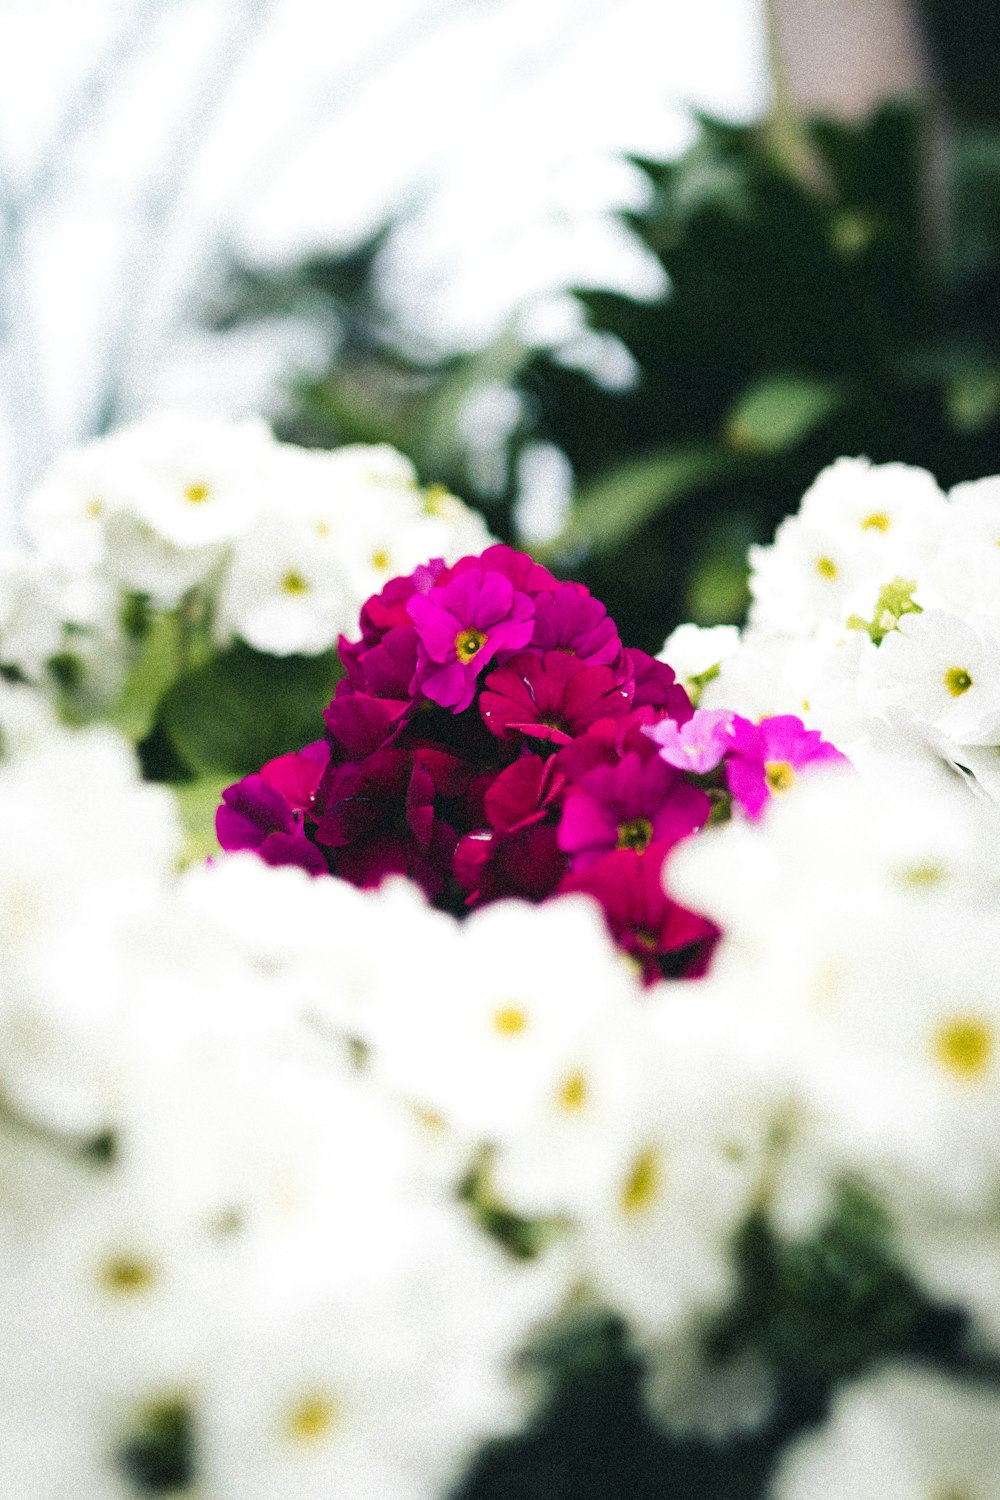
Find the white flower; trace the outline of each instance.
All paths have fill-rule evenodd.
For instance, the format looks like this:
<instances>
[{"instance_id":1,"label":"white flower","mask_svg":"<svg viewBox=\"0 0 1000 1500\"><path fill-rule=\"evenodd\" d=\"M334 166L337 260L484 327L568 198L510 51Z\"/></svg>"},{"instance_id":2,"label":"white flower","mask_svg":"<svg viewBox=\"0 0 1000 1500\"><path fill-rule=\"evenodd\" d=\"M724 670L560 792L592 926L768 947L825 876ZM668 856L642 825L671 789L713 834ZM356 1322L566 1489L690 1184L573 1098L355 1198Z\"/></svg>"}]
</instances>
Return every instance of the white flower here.
<instances>
[{"instance_id":1,"label":"white flower","mask_svg":"<svg viewBox=\"0 0 1000 1500\"><path fill-rule=\"evenodd\" d=\"M953 1381L920 1368L889 1367L839 1393L825 1427L799 1439L782 1458L771 1491L772 1500L903 1500L943 1500L947 1496L975 1496L977 1500L1000 1500L1000 1471L995 1463L1000 1446L1000 1409L993 1391Z\"/></svg>"},{"instance_id":2,"label":"white flower","mask_svg":"<svg viewBox=\"0 0 1000 1500\"><path fill-rule=\"evenodd\" d=\"M7 549L0 551L0 664L17 667L33 680L41 677L46 662L58 652L63 640L63 603L58 577L36 557L28 553Z\"/></svg>"},{"instance_id":3,"label":"white flower","mask_svg":"<svg viewBox=\"0 0 1000 1500\"><path fill-rule=\"evenodd\" d=\"M889 632L871 659L869 669L873 695L886 712L928 730L957 745L992 745L1000 743L1000 641L975 630L972 625L943 611L931 610L903 616L897 628Z\"/></svg>"},{"instance_id":4,"label":"white flower","mask_svg":"<svg viewBox=\"0 0 1000 1500\"><path fill-rule=\"evenodd\" d=\"M702 627L692 624L681 624L667 638L657 658L673 668L679 681L690 691L696 691L706 678L716 675L720 666L739 646L740 634L737 627L726 625L711 627Z\"/></svg>"},{"instance_id":5,"label":"white flower","mask_svg":"<svg viewBox=\"0 0 1000 1500\"><path fill-rule=\"evenodd\" d=\"M634 1066L629 1100L623 1100L614 1133L615 1170L601 1170L589 1196L577 1206L573 1245L586 1278L603 1301L630 1320L641 1341L675 1336L726 1299L732 1288L731 1241L748 1214L766 1164L771 1124L777 1108L774 1084L738 1034L734 1035L730 1012L681 984L665 985L653 1001L647 1034Z\"/></svg>"},{"instance_id":6,"label":"white flower","mask_svg":"<svg viewBox=\"0 0 1000 1500\"><path fill-rule=\"evenodd\" d=\"M453 1127L491 1140L506 1138L559 1091L580 1061L580 1052L600 1016L626 1012L634 1002L634 981L607 936L596 906L587 898L566 897L541 908L514 901L498 903L472 915L447 944L433 942L415 965L413 951L402 952L386 971L365 1032L379 1076L408 1099L440 1115Z\"/></svg>"},{"instance_id":7,"label":"white flower","mask_svg":"<svg viewBox=\"0 0 1000 1500\"><path fill-rule=\"evenodd\" d=\"M878 559L872 563L878 572L885 568L884 558L891 556L896 571L917 570L932 556L943 529L949 524L947 503L933 476L923 469L900 463L873 464L865 458L840 458L821 472L803 498L799 513L804 522L817 527L832 527L860 540L861 545Z\"/></svg>"}]
</instances>

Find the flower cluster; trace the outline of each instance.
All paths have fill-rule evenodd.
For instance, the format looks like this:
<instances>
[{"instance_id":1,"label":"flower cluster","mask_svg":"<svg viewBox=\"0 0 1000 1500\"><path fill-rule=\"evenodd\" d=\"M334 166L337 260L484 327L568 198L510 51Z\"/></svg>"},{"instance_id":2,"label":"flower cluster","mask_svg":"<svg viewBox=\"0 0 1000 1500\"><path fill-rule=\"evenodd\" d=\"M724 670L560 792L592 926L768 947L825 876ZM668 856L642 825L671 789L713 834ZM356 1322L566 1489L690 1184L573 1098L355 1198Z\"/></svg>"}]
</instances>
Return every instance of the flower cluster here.
<instances>
[{"instance_id":1,"label":"flower cluster","mask_svg":"<svg viewBox=\"0 0 1000 1500\"><path fill-rule=\"evenodd\" d=\"M946 497L927 471L897 463L874 466L866 460L842 458L820 474L805 496L798 514L781 522L771 546L750 548L752 609L741 639L735 632L697 632L685 625L664 648L702 688L701 703L733 707L749 714L795 712L842 747L855 763L890 745L902 753L942 760L961 771L979 792L1000 800L1000 477L957 484Z\"/></svg>"},{"instance_id":2,"label":"flower cluster","mask_svg":"<svg viewBox=\"0 0 1000 1500\"><path fill-rule=\"evenodd\" d=\"M327 650L338 631L350 628L365 597L433 551L452 558L490 541L482 519L443 489L420 490L411 462L387 446L310 450L275 441L265 424L161 415L122 429L64 455L25 502L30 549L0 554L0 663L34 680L43 680L48 666L86 678L93 702L112 700L129 665L130 629L138 611L185 611L186 625L202 627L216 650L238 639L265 653L311 655Z\"/></svg>"},{"instance_id":3,"label":"flower cluster","mask_svg":"<svg viewBox=\"0 0 1000 1500\"><path fill-rule=\"evenodd\" d=\"M408 875L439 905L456 913L508 895L538 901L558 893L583 892L599 901L612 934L652 981L664 972L693 973L703 969L715 928L666 894L661 873L672 848L734 802L753 818L811 762L841 758L834 748L789 715L754 723L725 711L696 713L670 667L623 645L603 605L580 584L561 582L527 556L499 544L447 566L440 558L392 581L361 610L361 639L339 645L345 674L325 715L327 737L269 763L226 791L216 820L223 849L253 848L270 864L297 864L315 875L330 871L361 886L375 886L390 873Z\"/></svg>"}]
</instances>

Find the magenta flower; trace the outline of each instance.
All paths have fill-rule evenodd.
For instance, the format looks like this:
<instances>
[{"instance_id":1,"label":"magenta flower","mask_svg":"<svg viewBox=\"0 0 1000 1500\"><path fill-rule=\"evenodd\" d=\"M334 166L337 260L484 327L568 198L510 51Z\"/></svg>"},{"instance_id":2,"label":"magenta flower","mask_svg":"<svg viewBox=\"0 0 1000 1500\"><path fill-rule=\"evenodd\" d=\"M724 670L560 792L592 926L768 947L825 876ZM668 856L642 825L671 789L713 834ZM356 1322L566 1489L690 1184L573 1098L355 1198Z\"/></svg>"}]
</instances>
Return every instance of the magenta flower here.
<instances>
[{"instance_id":1,"label":"magenta flower","mask_svg":"<svg viewBox=\"0 0 1000 1500\"><path fill-rule=\"evenodd\" d=\"M690 718L693 712L693 707L686 691L677 681L673 669L664 663L635 648L626 648L624 653L627 667L634 681L633 706L637 708L648 705L682 723Z\"/></svg>"},{"instance_id":2,"label":"magenta flower","mask_svg":"<svg viewBox=\"0 0 1000 1500\"><path fill-rule=\"evenodd\" d=\"M740 716L733 714L729 732L731 746L726 762L726 777L730 792L752 819L758 818L773 795L781 795L791 787L800 769L810 764L846 762L846 757L831 744L823 740L819 731L809 731L795 716L785 715L762 719L757 725Z\"/></svg>"},{"instance_id":3,"label":"magenta flower","mask_svg":"<svg viewBox=\"0 0 1000 1500\"><path fill-rule=\"evenodd\" d=\"M510 895L537 901L552 893L565 869L565 859L556 842L556 820L565 779L552 759L526 753L494 777L483 798L483 813L490 827L476 829L459 842L455 857L455 876L468 893L467 906Z\"/></svg>"},{"instance_id":4,"label":"magenta flower","mask_svg":"<svg viewBox=\"0 0 1000 1500\"><path fill-rule=\"evenodd\" d=\"M345 682L339 685L340 689L364 692L374 696L400 700L410 698L409 687L417 666L418 640L416 631L408 617L404 624L393 626L377 641L367 644L363 641L352 645L341 638L340 655L346 671Z\"/></svg>"},{"instance_id":5,"label":"magenta flower","mask_svg":"<svg viewBox=\"0 0 1000 1500\"><path fill-rule=\"evenodd\" d=\"M618 669L622 663L622 647L614 624L602 603L574 584L564 584L555 589L539 593L535 599L535 622L531 645L544 651L559 650L570 653L587 665L606 665Z\"/></svg>"},{"instance_id":6,"label":"magenta flower","mask_svg":"<svg viewBox=\"0 0 1000 1500\"><path fill-rule=\"evenodd\" d=\"M391 742L397 737L407 717L412 711L412 700L376 697L360 692L340 691L345 685L340 683L337 695L324 711L324 721L339 750L354 759L362 759Z\"/></svg>"},{"instance_id":7,"label":"magenta flower","mask_svg":"<svg viewBox=\"0 0 1000 1500\"><path fill-rule=\"evenodd\" d=\"M542 591L560 588L558 581L543 565L537 563L527 554L515 550L504 544L497 543L484 550L483 554L463 557L452 566L443 582L471 569L500 573L508 579L516 590L533 597ZM571 585L578 588L583 586Z\"/></svg>"},{"instance_id":8,"label":"magenta flower","mask_svg":"<svg viewBox=\"0 0 1000 1500\"><path fill-rule=\"evenodd\" d=\"M417 689L430 700L459 714L473 701L478 673L500 653L512 654L528 644L533 630L534 606L528 595L517 590L503 573L470 566L444 586L432 588L427 594L415 594L405 606L419 637L417 668L411 690Z\"/></svg>"},{"instance_id":9,"label":"magenta flower","mask_svg":"<svg viewBox=\"0 0 1000 1500\"><path fill-rule=\"evenodd\" d=\"M621 717L629 712L632 688L630 683L621 684L608 666L589 666L561 651L543 653L523 652L488 676L480 700L480 714L491 733L504 740L516 740L520 735L564 745L600 719Z\"/></svg>"},{"instance_id":10,"label":"magenta flower","mask_svg":"<svg viewBox=\"0 0 1000 1500\"><path fill-rule=\"evenodd\" d=\"M567 794L558 831L558 846L569 855L571 869L585 869L614 849L632 849L641 852L653 842L668 848L694 832L706 822L711 806L706 794L691 784L681 773L655 757L644 762L636 752L629 752L614 766L600 766L586 773Z\"/></svg>"},{"instance_id":11,"label":"magenta flower","mask_svg":"<svg viewBox=\"0 0 1000 1500\"><path fill-rule=\"evenodd\" d=\"M713 923L673 901L665 892L662 876L666 851L653 843L641 854L628 848L611 852L584 870L574 871L565 876L559 887L559 893L581 892L592 896L600 903L608 929L615 942L638 962L646 985L659 980L666 970L673 975L701 972L718 931Z\"/></svg>"},{"instance_id":12,"label":"magenta flower","mask_svg":"<svg viewBox=\"0 0 1000 1500\"><path fill-rule=\"evenodd\" d=\"M410 624L406 608L408 601L417 594L426 594L434 587L448 580L450 573L442 559L433 559L428 564L418 568L410 575L390 579L379 594L370 597L361 608L360 621L363 644L371 646L381 640L387 632L397 626Z\"/></svg>"},{"instance_id":13,"label":"magenta flower","mask_svg":"<svg viewBox=\"0 0 1000 1500\"><path fill-rule=\"evenodd\" d=\"M697 709L689 720L681 724L669 718L664 718L649 726L644 727L643 731L658 747L660 758L669 765L699 775L707 774L718 766L732 743L729 731L734 716L730 710L705 710Z\"/></svg>"},{"instance_id":14,"label":"magenta flower","mask_svg":"<svg viewBox=\"0 0 1000 1500\"><path fill-rule=\"evenodd\" d=\"M450 873L457 835L439 811L438 801L459 798L467 788L471 770L458 756L426 746L411 750L390 745L359 761L348 761L330 768L317 795L315 841L329 850L333 872L361 886L377 885L388 873L405 873L418 881L432 898L442 893Z\"/></svg>"},{"instance_id":15,"label":"magenta flower","mask_svg":"<svg viewBox=\"0 0 1000 1500\"><path fill-rule=\"evenodd\" d=\"M283 792L268 782L262 774L253 774L226 788L223 793L223 804L216 811L216 833L220 846L227 851L252 850L265 862L274 866L291 865L300 867L313 875L328 874L328 868L322 853L305 835L303 810L293 806Z\"/></svg>"}]
</instances>

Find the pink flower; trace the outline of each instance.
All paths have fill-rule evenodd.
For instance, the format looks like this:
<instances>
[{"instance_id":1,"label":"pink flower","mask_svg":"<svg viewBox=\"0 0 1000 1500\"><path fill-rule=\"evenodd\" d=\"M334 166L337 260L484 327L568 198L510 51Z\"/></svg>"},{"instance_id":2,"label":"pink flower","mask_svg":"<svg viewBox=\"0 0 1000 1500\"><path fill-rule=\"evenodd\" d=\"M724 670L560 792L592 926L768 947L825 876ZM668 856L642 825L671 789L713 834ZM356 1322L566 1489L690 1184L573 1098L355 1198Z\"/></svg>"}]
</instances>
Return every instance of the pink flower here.
<instances>
[{"instance_id":1,"label":"pink flower","mask_svg":"<svg viewBox=\"0 0 1000 1500\"><path fill-rule=\"evenodd\" d=\"M706 774L717 767L732 744L729 731L734 715L728 710L699 710L686 722L679 724L672 719L666 718L644 728L642 732L658 746L660 758L669 765L697 774Z\"/></svg>"},{"instance_id":2,"label":"pink flower","mask_svg":"<svg viewBox=\"0 0 1000 1500\"><path fill-rule=\"evenodd\" d=\"M814 763L846 763L846 757L831 744L823 740L819 731L808 731L797 717L785 715L766 718L756 724L733 714L729 732L731 746L726 762L726 777L730 792L752 819L758 818L773 795L781 795L790 788L801 768Z\"/></svg>"},{"instance_id":3,"label":"pink flower","mask_svg":"<svg viewBox=\"0 0 1000 1500\"><path fill-rule=\"evenodd\" d=\"M437 704L460 714L473 701L478 673L500 653L514 654L529 642L533 628L534 606L528 595L517 590L503 573L470 566L443 587L434 587L426 594L415 594L405 606L419 637L417 668L410 692L417 690Z\"/></svg>"},{"instance_id":4,"label":"pink flower","mask_svg":"<svg viewBox=\"0 0 1000 1500\"><path fill-rule=\"evenodd\" d=\"M562 651L542 653L523 652L488 676L480 700L480 714L491 733L504 740L516 740L520 735L563 745L600 719L621 717L629 712L632 688L630 683L621 684L608 666L588 666Z\"/></svg>"},{"instance_id":5,"label":"pink flower","mask_svg":"<svg viewBox=\"0 0 1000 1500\"><path fill-rule=\"evenodd\" d=\"M530 645L544 651L561 650L570 653L588 665L605 665L618 668L622 662L622 648L614 623L607 614L604 605L576 585L564 584L557 588L539 593L535 599L535 623Z\"/></svg>"},{"instance_id":6,"label":"pink flower","mask_svg":"<svg viewBox=\"0 0 1000 1500\"><path fill-rule=\"evenodd\" d=\"M632 849L641 852L653 842L668 848L696 831L707 819L711 805L705 793L690 784L682 774L655 757L645 762L634 752L629 752L614 766L600 766L586 773L567 794L558 832L559 847L569 855L572 869L585 869L614 849Z\"/></svg>"}]
</instances>

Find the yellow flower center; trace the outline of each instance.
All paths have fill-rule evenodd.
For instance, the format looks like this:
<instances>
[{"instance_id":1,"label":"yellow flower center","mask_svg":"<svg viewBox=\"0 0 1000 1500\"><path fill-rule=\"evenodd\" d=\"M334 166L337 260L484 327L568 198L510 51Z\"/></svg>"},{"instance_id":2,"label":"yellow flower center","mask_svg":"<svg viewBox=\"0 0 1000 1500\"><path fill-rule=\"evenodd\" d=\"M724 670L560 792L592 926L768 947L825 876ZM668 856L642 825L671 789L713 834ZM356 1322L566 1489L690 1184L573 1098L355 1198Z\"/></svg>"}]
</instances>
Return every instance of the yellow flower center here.
<instances>
[{"instance_id":1,"label":"yellow flower center","mask_svg":"<svg viewBox=\"0 0 1000 1500\"><path fill-rule=\"evenodd\" d=\"M949 1071L963 1080L979 1079L988 1069L992 1060L994 1045L993 1033L987 1023L977 1018L963 1017L944 1023L938 1030L934 1039L934 1050L937 1061Z\"/></svg>"},{"instance_id":2,"label":"yellow flower center","mask_svg":"<svg viewBox=\"0 0 1000 1500\"><path fill-rule=\"evenodd\" d=\"M86 516L90 519L98 519L103 512L104 507L103 502L99 497L94 497L87 504L85 510Z\"/></svg>"},{"instance_id":3,"label":"yellow flower center","mask_svg":"<svg viewBox=\"0 0 1000 1500\"><path fill-rule=\"evenodd\" d=\"M834 579L838 574L838 568L836 563L829 556L823 555L816 560L816 569L821 576L827 579Z\"/></svg>"},{"instance_id":4,"label":"yellow flower center","mask_svg":"<svg viewBox=\"0 0 1000 1500\"><path fill-rule=\"evenodd\" d=\"M946 875L942 866L931 863L921 865L914 865L903 870L901 876L903 882L907 885L919 888L931 887L940 884Z\"/></svg>"},{"instance_id":5,"label":"yellow flower center","mask_svg":"<svg viewBox=\"0 0 1000 1500\"><path fill-rule=\"evenodd\" d=\"M957 698L967 692L972 685L973 680L967 670L958 666L948 669L944 677L944 683L950 695Z\"/></svg>"},{"instance_id":6,"label":"yellow flower center","mask_svg":"<svg viewBox=\"0 0 1000 1500\"><path fill-rule=\"evenodd\" d=\"M468 664L479 652L485 644L488 638L486 633L474 628L469 628L459 633L455 639L455 647L457 659L464 664Z\"/></svg>"},{"instance_id":7,"label":"yellow flower center","mask_svg":"<svg viewBox=\"0 0 1000 1500\"><path fill-rule=\"evenodd\" d=\"M391 560L389 552L384 548L378 548L372 554L371 559L371 563L374 569L380 572L384 572L389 568Z\"/></svg>"},{"instance_id":8,"label":"yellow flower center","mask_svg":"<svg viewBox=\"0 0 1000 1500\"><path fill-rule=\"evenodd\" d=\"M506 1006L496 1011L493 1017L493 1025L495 1030L502 1035L511 1036L519 1034L525 1030L528 1024L528 1018L524 1010L516 1006Z\"/></svg>"},{"instance_id":9,"label":"yellow flower center","mask_svg":"<svg viewBox=\"0 0 1000 1500\"><path fill-rule=\"evenodd\" d=\"M774 795L780 795L786 793L794 784L796 777L793 769L788 761L767 761L764 767L765 779L770 792Z\"/></svg>"},{"instance_id":10,"label":"yellow flower center","mask_svg":"<svg viewBox=\"0 0 1000 1500\"><path fill-rule=\"evenodd\" d=\"M440 515L445 513L447 508L445 502L451 498L450 493L445 486L438 484L431 484L424 493L423 501L425 513L429 515Z\"/></svg>"},{"instance_id":11,"label":"yellow flower center","mask_svg":"<svg viewBox=\"0 0 1000 1500\"><path fill-rule=\"evenodd\" d=\"M198 505L203 503L209 499L211 494L210 487L204 483L192 483L185 490L185 498L191 505Z\"/></svg>"},{"instance_id":12,"label":"yellow flower center","mask_svg":"<svg viewBox=\"0 0 1000 1500\"><path fill-rule=\"evenodd\" d=\"M890 529L890 519L888 515L883 512L874 512L865 518L862 524L862 530L875 530L884 533Z\"/></svg>"},{"instance_id":13,"label":"yellow flower center","mask_svg":"<svg viewBox=\"0 0 1000 1500\"><path fill-rule=\"evenodd\" d=\"M653 827L649 820L642 816L620 823L618 830L617 849L633 849L641 852L646 849L653 836Z\"/></svg>"},{"instance_id":14,"label":"yellow flower center","mask_svg":"<svg viewBox=\"0 0 1000 1500\"><path fill-rule=\"evenodd\" d=\"M308 591L308 581L298 572L291 570L285 574L281 582L281 590L289 595L295 596Z\"/></svg>"},{"instance_id":15,"label":"yellow flower center","mask_svg":"<svg viewBox=\"0 0 1000 1500\"><path fill-rule=\"evenodd\" d=\"M339 1415L337 1405L330 1397L317 1393L310 1393L301 1398L289 1412L287 1424L288 1435L297 1442L312 1443L321 1439L331 1431L336 1423Z\"/></svg>"},{"instance_id":16,"label":"yellow flower center","mask_svg":"<svg viewBox=\"0 0 1000 1500\"><path fill-rule=\"evenodd\" d=\"M661 1165L658 1153L652 1148L647 1148L637 1156L622 1187L620 1199L622 1209L627 1216L633 1217L645 1211L657 1197L661 1184Z\"/></svg>"},{"instance_id":17,"label":"yellow flower center","mask_svg":"<svg viewBox=\"0 0 1000 1500\"><path fill-rule=\"evenodd\" d=\"M558 1091L557 1100L559 1108L568 1112L575 1112L581 1109L586 1102L589 1091L587 1080L582 1071L574 1070L565 1080Z\"/></svg>"},{"instance_id":18,"label":"yellow flower center","mask_svg":"<svg viewBox=\"0 0 1000 1500\"><path fill-rule=\"evenodd\" d=\"M106 1289L116 1294L129 1295L147 1290L156 1280L156 1270L152 1263L137 1256L119 1255L111 1258L101 1267L100 1278Z\"/></svg>"}]
</instances>

